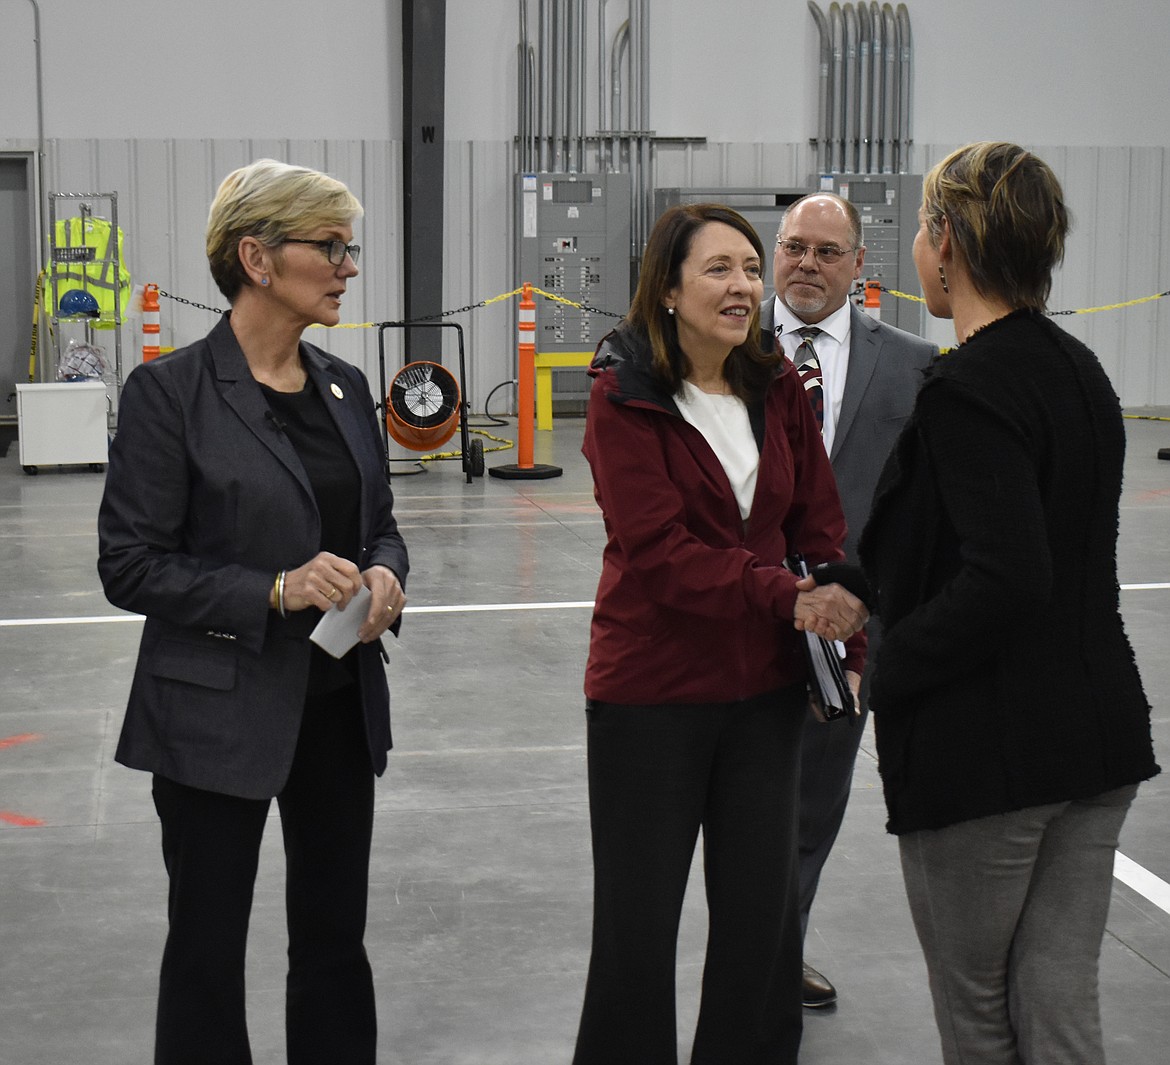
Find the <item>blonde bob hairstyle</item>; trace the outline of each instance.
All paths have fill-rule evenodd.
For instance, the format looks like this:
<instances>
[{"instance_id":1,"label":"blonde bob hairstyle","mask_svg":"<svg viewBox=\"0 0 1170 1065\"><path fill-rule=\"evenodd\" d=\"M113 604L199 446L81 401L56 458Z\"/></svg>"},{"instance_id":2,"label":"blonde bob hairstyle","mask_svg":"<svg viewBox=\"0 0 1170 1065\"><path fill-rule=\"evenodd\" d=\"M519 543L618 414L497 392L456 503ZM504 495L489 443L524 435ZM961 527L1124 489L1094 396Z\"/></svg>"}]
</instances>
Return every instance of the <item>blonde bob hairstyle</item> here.
<instances>
[{"instance_id":1,"label":"blonde bob hairstyle","mask_svg":"<svg viewBox=\"0 0 1170 1065\"><path fill-rule=\"evenodd\" d=\"M210 209L206 233L206 248L211 274L221 292L230 303L250 281L239 259L238 250L241 239L250 235L268 247L277 247L285 238L327 226L349 225L364 213L361 204L343 183L321 172L268 159L262 159L230 173L221 183Z\"/></svg>"},{"instance_id":2,"label":"blonde bob hairstyle","mask_svg":"<svg viewBox=\"0 0 1170 1065\"><path fill-rule=\"evenodd\" d=\"M1070 218L1058 179L1044 161L1017 145L1004 142L975 142L959 149L935 166L924 179L923 214L932 246L937 248L942 238L944 217L949 225L952 241L968 269L975 289L981 296L1001 299L1011 307L1044 310L1051 288L1053 271L1062 262Z\"/></svg>"}]
</instances>

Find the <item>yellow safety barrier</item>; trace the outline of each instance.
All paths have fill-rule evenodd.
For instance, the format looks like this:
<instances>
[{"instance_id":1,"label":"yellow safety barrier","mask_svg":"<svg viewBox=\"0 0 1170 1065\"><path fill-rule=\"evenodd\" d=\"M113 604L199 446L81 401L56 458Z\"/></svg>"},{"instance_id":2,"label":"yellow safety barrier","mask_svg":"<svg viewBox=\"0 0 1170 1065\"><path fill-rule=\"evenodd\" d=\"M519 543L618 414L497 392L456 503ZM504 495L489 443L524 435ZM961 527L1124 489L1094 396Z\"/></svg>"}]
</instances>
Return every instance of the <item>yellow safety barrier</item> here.
<instances>
[{"instance_id":1,"label":"yellow safety barrier","mask_svg":"<svg viewBox=\"0 0 1170 1065\"><path fill-rule=\"evenodd\" d=\"M1070 310L1045 311L1048 316L1061 316L1087 314L1122 309L1158 300L1170 296L1170 290L1126 301L1100 306ZM920 303L925 303L923 297L883 287L881 291L898 298Z\"/></svg>"},{"instance_id":2,"label":"yellow safety barrier","mask_svg":"<svg viewBox=\"0 0 1170 1065\"><path fill-rule=\"evenodd\" d=\"M587 367L595 354L591 351L562 352L539 352L535 353L535 425L538 430L549 430L553 428L552 405L552 375L554 369ZM1129 308L1170 296L1169 290L1155 294L1117 303L1095 307L1047 312L1050 316L1085 314ZM452 315L485 307L520 295L524 291L523 286L469 305L428 316L425 320ZM530 285L530 291L548 300L577 308L586 308L583 304ZM161 296L201 309L216 313L224 313L220 309L209 307L166 292L159 292ZM313 327L332 329L361 329L378 327L380 322L363 322ZM881 291L897 298L923 303L923 297L881 286ZM449 453L422 456L422 461L434 458L447 458ZM596 308L587 308L615 318L623 317L613 312L601 311ZM1167 420L1146 415L1151 420Z\"/></svg>"}]
</instances>

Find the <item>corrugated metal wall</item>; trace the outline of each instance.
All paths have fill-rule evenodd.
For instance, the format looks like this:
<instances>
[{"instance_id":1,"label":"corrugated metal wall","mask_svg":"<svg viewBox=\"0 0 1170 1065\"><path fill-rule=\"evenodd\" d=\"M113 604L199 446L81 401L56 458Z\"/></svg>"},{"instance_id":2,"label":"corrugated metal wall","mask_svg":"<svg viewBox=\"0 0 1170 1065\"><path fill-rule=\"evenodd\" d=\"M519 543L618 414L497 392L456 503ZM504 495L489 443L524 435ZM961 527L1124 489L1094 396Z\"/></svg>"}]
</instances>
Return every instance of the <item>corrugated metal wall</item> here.
<instances>
[{"instance_id":1,"label":"corrugated metal wall","mask_svg":"<svg viewBox=\"0 0 1170 1065\"><path fill-rule=\"evenodd\" d=\"M362 272L350 289L344 313L346 322L394 320L401 314L401 144L387 141L177 140L51 141L47 147L47 191L118 191L127 262L137 283L154 282L167 292L216 307L224 305L207 272L202 243L207 209L218 183L229 170L266 155L328 171L348 183L367 208L358 230L363 247ZM1057 279L1051 302L1053 309L1076 309L1116 303L1170 289L1170 245L1163 236L1170 213L1170 184L1163 178L1167 151L1162 148L1035 148L1061 176L1075 219L1066 264ZM444 308L456 308L511 291L517 283L512 273L512 144L502 141L466 141L447 144ZM1170 405L1170 372L1163 368L1162 351L1170 339L1167 299L1130 308L1062 318L1060 323L1095 349L1127 406ZM657 186L791 186L800 184L816 163L806 144L662 144L656 149L655 182ZM514 375L515 301L509 300L452 317L466 328L469 400L479 411L490 389ZM362 366L375 383L377 372L376 330L314 331L311 340ZM206 312L163 300L162 343L177 346L205 333L213 319ZM920 171L944 156L953 145L921 145L914 150ZM404 361L400 332L387 333L390 372ZM501 390L491 404L496 412L508 409L512 390ZM949 325L932 323L932 338L950 344ZM127 334L127 369L137 361L137 338Z\"/></svg>"}]
</instances>

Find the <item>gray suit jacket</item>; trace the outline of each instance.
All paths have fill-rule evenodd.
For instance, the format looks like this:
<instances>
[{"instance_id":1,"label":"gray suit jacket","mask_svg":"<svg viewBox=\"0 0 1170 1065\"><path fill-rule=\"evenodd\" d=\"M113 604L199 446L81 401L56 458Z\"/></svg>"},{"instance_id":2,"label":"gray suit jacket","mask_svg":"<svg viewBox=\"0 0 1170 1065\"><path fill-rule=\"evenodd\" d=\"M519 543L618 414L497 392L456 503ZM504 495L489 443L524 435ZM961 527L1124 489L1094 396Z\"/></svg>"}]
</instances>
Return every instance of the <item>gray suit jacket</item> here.
<instances>
[{"instance_id":1,"label":"gray suit jacket","mask_svg":"<svg viewBox=\"0 0 1170 1065\"><path fill-rule=\"evenodd\" d=\"M848 528L844 548L848 561L857 562L856 545L871 509L876 483L895 440L911 413L925 367L938 352L938 348L919 337L880 322L851 305L851 338L846 382L830 460L833 466ZM761 330L766 344L774 339L774 305L771 296L761 306Z\"/></svg>"},{"instance_id":2,"label":"gray suit jacket","mask_svg":"<svg viewBox=\"0 0 1170 1065\"><path fill-rule=\"evenodd\" d=\"M282 619L266 602L277 571L300 567L320 550L320 520L313 491L296 452L270 412L225 316L205 339L134 370L125 383L98 522L100 577L112 604L147 616L117 755L118 761L197 788L248 798L272 798L282 789L292 763L304 703L310 656L307 636L321 613L310 608ZM407 551L395 523L377 420L365 377L354 367L302 341L301 357L355 463L361 483L358 568L385 564L406 584ZM373 770L383 771L390 742L388 688L378 643L357 647L361 697Z\"/></svg>"}]
</instances>

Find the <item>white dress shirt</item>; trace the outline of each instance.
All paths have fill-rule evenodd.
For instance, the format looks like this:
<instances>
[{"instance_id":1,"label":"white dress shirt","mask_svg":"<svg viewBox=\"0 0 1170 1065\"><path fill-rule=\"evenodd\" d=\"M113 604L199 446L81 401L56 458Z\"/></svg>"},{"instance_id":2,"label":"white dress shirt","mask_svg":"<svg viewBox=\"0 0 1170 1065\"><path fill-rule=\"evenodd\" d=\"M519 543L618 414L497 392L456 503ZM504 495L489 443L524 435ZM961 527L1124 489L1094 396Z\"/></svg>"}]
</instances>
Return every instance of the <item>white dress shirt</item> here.
<instances>
[{"instance_id":1,"label":"white dress shirt","mask_svg":"<svg viewBox=\"0 0 1170 1065\"><path fill-rule=\"evenodd\" d=\"M822 437L826 452L831 454L837 421L839 417L847 375L851 333L851 306L847 300L844 305L815 326L823 332L812 340L821 368L824 408ZM786 355L795 361L795 353L802 341L797 330L806 327L806 323L797 318L778 295L775 299L774 321L779 339Z\"/></svg>"}]
</instances>

